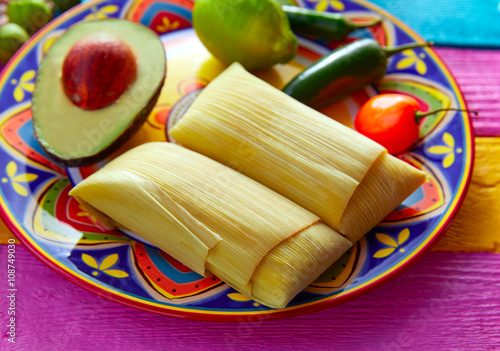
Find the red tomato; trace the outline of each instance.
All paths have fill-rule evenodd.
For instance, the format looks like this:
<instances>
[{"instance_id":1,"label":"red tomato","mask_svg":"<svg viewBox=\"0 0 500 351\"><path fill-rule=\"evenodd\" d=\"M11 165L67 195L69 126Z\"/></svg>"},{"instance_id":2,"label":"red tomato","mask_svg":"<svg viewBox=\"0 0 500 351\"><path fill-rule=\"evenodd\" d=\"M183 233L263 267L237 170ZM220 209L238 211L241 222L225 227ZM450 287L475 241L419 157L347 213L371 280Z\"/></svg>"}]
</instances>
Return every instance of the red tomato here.
<instances>
[{"instance_id":1,"label":"red tomato","mask_svg":"<svg viewBox=\"0 0 500 351\"><path fill-rule=\"evenodd\" d=\"M405 151L418 140L419 130L416 114L420 104L413 98L408 96L397 94L382 94L372 98L364 104L357 114L355 121L355 129L362 134L386 147L389 153L396 154Z\"/></svg>"}]
</instances>

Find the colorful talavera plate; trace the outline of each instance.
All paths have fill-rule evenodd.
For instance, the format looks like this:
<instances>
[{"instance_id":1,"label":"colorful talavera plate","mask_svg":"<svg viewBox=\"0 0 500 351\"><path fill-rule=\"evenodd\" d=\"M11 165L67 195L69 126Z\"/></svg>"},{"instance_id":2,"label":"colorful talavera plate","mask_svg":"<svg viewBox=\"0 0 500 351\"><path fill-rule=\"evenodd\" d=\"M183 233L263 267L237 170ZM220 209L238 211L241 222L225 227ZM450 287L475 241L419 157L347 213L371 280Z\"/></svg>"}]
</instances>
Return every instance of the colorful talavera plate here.
<instances>
[{"instance_id":1,"label":"colorful talavera plate","mask_svg":"<svg viewBox=\"0 0 500 351\"><path fill-rule=\"evenodd\" d=\"M198 40L190 25L193 2L186 0L99 0L79 6L52 22L27 43L4 70L0 80L0 201L2 217L22 243L35 255L50 267L70 280L91 291L130 306L165 315L217 321L247 321L288 317L317 311L355 298L383 284L400 273L431 247L449 225L465 194L470 178L473 155L473 140L468 115L460 112L441 113L426 119L421 128L419 141L412 150L399 156L411 164L428 172L429 180L285 308L281 310L270 309L249 300L226 285L215 276L201 277L131 233L108 231L67 194L73 184L97 170L103 164L79 169L65 169L46 157L33 135L30 104L37 69L46 51L62 32L76 22L111 17L124 18L147 25L162 35L168 58L167 80L157 105L144 126L119 152L148 140L166 140L170 128L183 114L197 95L224 67L209 55ZM406 51L390 59L387 75L382 81L322 111L348 125L352 125L352 118L362 103L378 92L397 92L413 96L419 100L423 111L444 107L466 107L461 94L448 70L432 50L423 48ZM401 22L374 6L361 0L301 1L297 5L343 12L354 20L361 21L380 15L384 20L382 25L353 33L346 41L362 37L373 37L385 46L422 40ZM301 38L298 56L294 62L259 74L263 79L280 88L299 71L342 42L327 42ZM89 132L89 138L100 138L97 134Z\"/></svg>"}]
</instances>

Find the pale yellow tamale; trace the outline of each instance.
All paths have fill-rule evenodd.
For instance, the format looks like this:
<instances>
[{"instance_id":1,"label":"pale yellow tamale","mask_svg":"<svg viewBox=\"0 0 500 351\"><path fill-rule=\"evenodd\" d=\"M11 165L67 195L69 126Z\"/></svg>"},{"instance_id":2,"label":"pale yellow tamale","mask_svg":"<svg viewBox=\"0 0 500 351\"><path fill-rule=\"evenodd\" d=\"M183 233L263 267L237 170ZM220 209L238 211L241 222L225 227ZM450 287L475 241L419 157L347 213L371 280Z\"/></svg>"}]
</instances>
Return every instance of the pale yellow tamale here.
<instances>
[{"instance_id":1,"label":"pale yellow tamale","mask_svg":"<svg viewBox=\"0 0 500 351\"><path fill-rule=\"evenodd\" d=\"M145 144L128 151L76 186L70 194L105 223L132 230L198 273L203 274L208 270L245 295L268 306L282 308L344 253L352 245L349 241L326 225L315 215L257 182L209 158L174 144L157 142Z\"/></svg>"},{"instance_id":2,"label":"pale yellow tamale","mask_svg":"<svg viewBox=\"0 0 500 351\"><path fill-rule=\"evenodd\" d=\"M382 146L297 101L246 71L236 62L206 87L176 126L170 131L170 135L181 144L229 166L254 179L288 198L320 217L323 222L355 242L422 184L425 179L425 174L388 154Z\"/></svg>"},{"instance_id":3,"label":"pale yellow tamale","mask_svg":"<svg viewBox=\"0 0 500 351\"><path fill-rule=\"evenodd\" d=\"M416 170L415 168L385 152L384 151L376 160L353 194L343 215L337 230L342 233L348 233L350 238L355 242L373 227L381 221L405 199L425 181L426 177L425 173Z\"/></svg>"}]
</instances>

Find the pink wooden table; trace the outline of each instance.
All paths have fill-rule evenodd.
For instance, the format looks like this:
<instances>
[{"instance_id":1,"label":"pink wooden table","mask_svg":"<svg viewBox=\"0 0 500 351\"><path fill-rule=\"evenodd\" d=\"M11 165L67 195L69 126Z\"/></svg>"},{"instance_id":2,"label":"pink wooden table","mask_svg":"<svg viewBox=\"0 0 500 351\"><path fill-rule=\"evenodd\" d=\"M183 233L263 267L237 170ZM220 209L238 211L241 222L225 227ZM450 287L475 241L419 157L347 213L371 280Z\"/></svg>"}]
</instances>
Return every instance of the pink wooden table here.
<instances>
[{"instance_id":1,"label":"pink wooden table","mask_svg":"<svg viewBox=\"0 0 500 351\"><path fill-rule=\"evenodd\" d=\"M500 255L488 253L455 254L434 252L427 255L405 273L387 285L355 301L315 314L283 320L258 323L215 323L191 321L153 315L122 306L83 290L62 278L41 264L23 248L18 247L17 341L14 347L2 339L2 350L226 350L408 350L496 350L500 342ZM5 262L5 246L0 246L0 259ZM2 331L8 323L4 314L1 319ZM1 269L0 281L6 281L5 269ZM5 311L5 297L0 310Z\"/></svg>"},{"instance_id":2,"label":"pink wooden table","mask_svg":"<svg viewBox=\"0 0 500 351\"><path fill-rule=\"evenodd\" d=\"M248 323L212 323L191 321L159 316L132 309L104 299L80 288L56 274L18 245L16 249L17 286L16 315L16 344L8 343L7 252L6 245L0 245L0 300L1 350L273 350L500 350L500 255L485 252L467 253L433 252L427 254L405 273L390 283L359 299L319 313L279 321ZM500 135L500 124L490 123L500 120L500 51L447 49L437 48L438 52L450 67L463 91L470 107L479 111L482 116L474 121L477 132L482 135L491 134Z\"/></svg>"}]
</instances>

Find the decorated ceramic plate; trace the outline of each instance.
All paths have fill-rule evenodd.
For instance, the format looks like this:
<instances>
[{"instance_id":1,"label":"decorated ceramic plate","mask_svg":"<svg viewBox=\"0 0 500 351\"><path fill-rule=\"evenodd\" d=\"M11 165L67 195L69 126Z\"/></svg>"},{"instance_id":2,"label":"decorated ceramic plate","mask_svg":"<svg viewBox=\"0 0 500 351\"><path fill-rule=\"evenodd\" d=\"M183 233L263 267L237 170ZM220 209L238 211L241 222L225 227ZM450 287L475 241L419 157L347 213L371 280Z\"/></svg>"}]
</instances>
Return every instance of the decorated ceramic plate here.
<instances>
[{"instance_id":1,"label":"decorated ceramic plate","mask_svg":"<svg viewBox=\"0 0 500 351\"><path fill-rule=\"evenodd\" d=\"M25 45L4 70L0 80L0 201L2 217L22 243L35 255L50 267L68 279L93 292L130 306L161 314L205 320L226 321L289 317L321 310L358 297L394 278L431 247L450 224L465 194L470 179L473 156L473 140L468 115L461 112L442 112L427 118L420 128L420 139L413 149L399 156L407 162L429 173L429 180L389 215L284 309L276 310L255 303L233 290L215 276L201 277L132 233L109 231L67 194L73 185L97 170L102 164L81 168L65 169L47 157L33 135L30 106L37 69L48 48L68 27L77 22L106 18L124 18L147 25L161 35L168 57L167 80L157 104L144 126L118 153L146 141L155 140L168 141L168 131L180 118L201 90L225 68L206 51L191 27L192 0L98 0L81 5L50 23ZM425 48L407 50L391 58L386 76L381 81L322 111L349 126L359 107L368 99L379 92L396 92L413 96L419 101L423 111L449 107L465 108L464 100L450 73L433 50ZM314 41L309 38L299 38L299 52L294 62L260 73L260 77L279 88L305 67L340 44L363 37L373 37L383 45L390 46L421 40L413 31L389 14L363 0L298 0L296 5L328 11L344 13L355 21L365 21L381 15L383 22L375 27L356 31L343 42Z\"/></svg>"}]
</instances>

